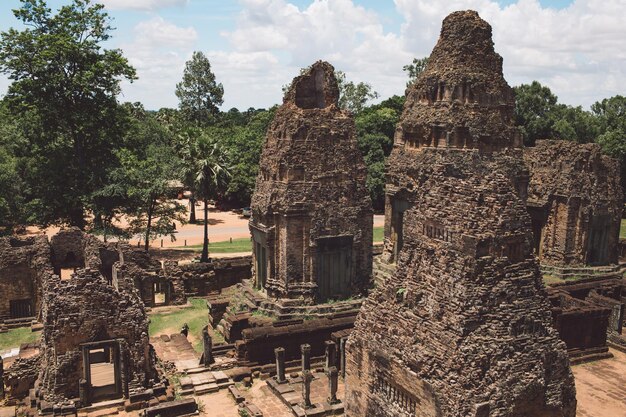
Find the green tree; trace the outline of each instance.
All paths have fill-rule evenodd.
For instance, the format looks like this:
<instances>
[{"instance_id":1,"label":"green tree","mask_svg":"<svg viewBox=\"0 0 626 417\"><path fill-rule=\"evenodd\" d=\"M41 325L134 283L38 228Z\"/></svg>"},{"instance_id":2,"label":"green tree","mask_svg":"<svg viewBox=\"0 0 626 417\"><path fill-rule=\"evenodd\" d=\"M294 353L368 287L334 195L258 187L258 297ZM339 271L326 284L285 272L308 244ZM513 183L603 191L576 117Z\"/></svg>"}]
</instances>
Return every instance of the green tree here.
<instances>
[{"instance_id":1,"label":"green tree","mask_svg":"<svg viewBox=\"0 0 626 417\"><path fill-rule=\"evenodd\" d=\"M350 111L356 114L360 113L368 102L379 97L378 93L372 89L371 85L363 82L355 83L351 81L346 81L345 73L341 71L335 71L335 75L337 80L340 94L339 101L339 107Z\"/></svg>"},{"instance_id":2,"label":"green tree","mask_svg":"<svg viewBox=\"0 0 626 417\"><path fill-rule=\"evenodd\" d=\"M138 234L144 236L144 247L147 252L151 241L161 236L169 235L174 241L176 232L175 221L184 222L185 207L176 202L171 196L172 184L177 179L179 164L172 152L170 147L159 144L151 144L139 154L127 149L120 150L117 154L122 166L115 170L112 175L114 180L109 187L117 187L113 191L123 196L124 205L124 214L129 220L129 233L133 235Z\"/></svg>"},{"instance_id":3,"label":"green tree","mask_svg":"<svg viewBox=\"0 0 626 417\"><path fill-rule=\"evenodd\" d=\"M596 140L602 147L604 152L608 155L618 159L621 163L621 174L622 188L626 191L626 97L619 95L594 103L591 108L593 113L597 118L600 133Z\"/></svg>"},{"instance_id":4,"label":"green tree","mask_svg":"<svg viewBox=\"0 0 626 417\"><path fill-rule=\"evenodd\" d=\"M424 71L428 62L428 56L423 58L414 58L411 64L405 65L402 69L409 75L409 80L406 85L408 89L417 79L420 74Z\"/></svg>"},{"instance_id":5,"label":"green tree","mask_svg":"<svg viewBox=\"0 0 626 417\"><path fill-rule=\"evenodd\" d=\"M18 226L24 223L25 219L24 206L24 189L25 185L22 179L21 170L21 162L19 155L25 147L25 141L14 121L8 114L5 103L0 103L0 235L5 234L10 234Z\"/></svg>"},{"instance_id":6,"label":"green tree","mask_svg":"<svg viewBox=\"0 0 626 417\"><path fill-rule=\"evenodd\" d=\"M206 125L218 115L219 111L219 107L223 102L224 89L221 83L217 83L208 58L201 52L195 51L190 60L186 62L185 68L182 81L176 85L176 95L179 100L179 108L182 114L189 120L194 122L199 125Z\"/></svg>"},{"instance_id":7,"label":"green tree","mask_svg":"<svg viewBox=\"0 0 626 417\"><path fill-rule=\"evenodd\" d=\"M355 116L358 143L368 169L367 185L375 210L382 210L384 206L385 178L385 162L392 149L395 129L403 109L404 97L394 96L378 104L367 107Z\"/></svg>"},{"instance_id":8,"label":"green tree","mask_svg":"<svg viewBox=\"0 0 626 417\"><path fill-rule=\"evenodd\" d=\"M124 130L124 112L119 108L116 97L120 90L120 79L135 79L135 72L119 50L104 50L100 44L110 39L110 21L102 6L89 0L74 0L53 15L44 0L21 0L21 7L13 11L16 18L26 27L22 30L12 29L0 33L0 70L12 80L5 99L12 113L20 117L19 126L28 142L28 152L24 156L27 168L25 180L29 184L28 209L32 221L44 226L53 223L66 223L85 228L86 209L93 208L92 193L103 186L114 157L116 145Z\"/></svg>"},{"instance_id":9,"label":"green tree","mask_svg":"<svg viewBox=\"0 0 626 417\"><path fill-rule=\"evenodd\" d=\"M534 146L537 139L550 139L554 137L554 124L555 122L554 113L557 108L557 96L554 95L549 88L542 85L538 81L534 81L530 84L523 84L514 88L516 98L515 115L515 122L520 128L524 137L524 141L527 146Z\"/></svg>"},{"instance_id":10,"label":"green tree","mask_svg":"<svg viewBox=\"0 0 626 417\"><path fill-rule=\"evenodd\" d=\"M219 142L224 148L231 174L228 188L225 196L227 200L239 206L249 206L252 194L254 190L262 147L267 129L274 116L276 106L266 111L256 112L244 127L236 127L222 132L219 138Z\"/></svg>"},{"instance_id":11,"label":"green tree","mask_svg":"<svg viewBox=\"0 0 626 417\"><path fill-rule=\"evenodd\" d=\"M228 182L230 175L229 169L226 164L226 156L222 148L212 138L207 135L203 135L198 138L198 146L200 158L195 161L194 167L196 171L196 188L197 196L203 200L204 208L204 232L203 247L200 262L209 262L208 253L208 202L211 198L216 201L223 196L228 187Z\"/></svg>"}]
</instances>

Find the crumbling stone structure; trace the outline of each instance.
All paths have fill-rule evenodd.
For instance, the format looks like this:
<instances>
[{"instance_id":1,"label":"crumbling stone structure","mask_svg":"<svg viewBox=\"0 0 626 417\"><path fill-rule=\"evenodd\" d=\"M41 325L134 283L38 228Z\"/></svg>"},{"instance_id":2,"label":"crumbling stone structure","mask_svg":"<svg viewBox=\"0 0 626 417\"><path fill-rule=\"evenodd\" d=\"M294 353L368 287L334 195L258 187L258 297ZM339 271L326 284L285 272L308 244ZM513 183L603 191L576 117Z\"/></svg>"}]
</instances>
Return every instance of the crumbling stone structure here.
<instances>
[{"instance_id":1,"label":"crumbling stone structure","mask_svg":"<svg viewBox=\"0 0 626 417\"><path fill-rule=\"evenodd\" d=\"M339 92L333 66L319 60L304 73L294 79L268 130L260 162L260 168L252 201L252 215L250 226L254 243L253 248L255 283L257 288L265 290L269 296L277 298L302 298L308 303L344 298L361 293L368 285L371 274L371 250L373 219L371 202L366 186L366 168L356 142L354 121L350 113L338 107Z\"/></svg>"},{"instance_id":2,"label":"crumbling stone structure","mask_svg":"<svg viewBox=\"0 0 626 417\"><path fill-rule=\"evenodd\" d=\"M494 168L507 173L513 187L524 201L528 182L528 173L521 157L523 142L519 131L514 124L514 92L502 75L502 58L493 51L491 40L482 39L476 46L469 43L466 39L484 35L476 32L485 29L477 27L470 33L460 33L450 20L450 25L441 29L446 41L438 43L429 59L429 63L421 75L407 91L404 109L396 129L393 149L386 163L385 241L382 259L387 262L396 262L403 245L403 226L404 212L414 206L416 194L425 178L431 152L438 151L465 152L477 152L483 155L489 155Z\"/></svg>"},{"instance_id":3,"label":"crumbling stone structure","mask_svg":"<svg viewBox=\"0 0 626 417\"><path fill-rule=\"evenodd\" d=\"M402 246L395 253L397 268L365 301L345 348L346 415L351 417L432 416L460 417L515 416L576 416L575 388L565 346L551 323L550 306L532 250L531 222L524 204L524 174L519 137L511 123L513 96L502 76L502 59L493 49L490 26L473 11L453 13L444 20L441 35L424 72L410 89L394 146L395 162L405 161L394 170L407 169L408 173L392 176L392 190L411 190L410 206L402 214Z\"/></svg>"},{"instance_id":4,"label":"crumbling stone structure","mask_svg":"<svg viewBox=\"0 0 626 417\"><path fill-rule=\"evenodd\" d=\"M42 361L39 377L39 399L44 403L61 403L80 398L84 407L101 395L92 384L91 366L96 363L111 364L113 369L113 387L107 387L106 395L128 398L131 392L146 389L157 382L154 359L150 349L148 333L148 319L143 305L136 292L116 290L99 271L86 268L77 271L70 280L57 280L50 282L45 294L43 309L44 328L41 345ZM80 380L85 380L84 391L79 386Z\"/></svg>"},{"instance_id":5,"label":"crumbling stone structure","mask_svg":"<svg viewBox=\"0 0 626 417\"><path fill-rule=\"evenodd\" d=\"M620 169L619 162L602 154L600 146L596 144L579 144L567 141L537 141L536 147L524 149L524 158L530 172L530 181L528 193L528 210L532 219L535 251L543 264L560 266L571 265L606 265L618 262L619 233L622 213L622 189L620 183Z\"/></svg>"},{"instance_id":6,"label":"crumbling stone structure","mask_svg":"<svg viewBox=\"0 0 626 417\"><path fill-rule=\"evenodd\" d=\"M29 404L37 404L39 413L45 415L72 412L95 401L112 398L135 399L152 396L157 392L166 392L155 367L156 359L148 340L148 319L134 281L139 273L145 273L132 250L123 245L107 244L75 228L61 231L48 242L44 236L23 239L11 238L0 239L0 289L6 289L9 301L16 297L28 301L27 315L35 317L43 324L43 330L38 355L15 361L3 377L10 401L23 398L34 384ZM9 312L13 314L16 310L11 302Z\"/></svg>"},{"instance_id":7,"label":"crumbling stone structure","mask_svg":"<svg viewBox=\"0 0 626 417\"><path fill-rule=\"evenodd\" d=\"M619 278L610 278L604 279L591 278L578 281L555 284L548 289L555 325L562 340L566 343L571 362L579 362L610 357L609 345L619 350L626 351L626 338L623 332L623 328L626 311L626 280Z\"/></svg>"},{"instance_id":8,"label":"crumbling stone structure","mask_svg":"<svg viewBox=\"0 0 626 417\"><path fill-rule=\"evenodd\" d=\"M9 321L30 320L37 317L41 307L43 277L46 272L51 274L50 250L47 239L43 236L22 239L14 237L0 238L0 295L0 329L5 320Z\"/></svg>"}]
</instances>

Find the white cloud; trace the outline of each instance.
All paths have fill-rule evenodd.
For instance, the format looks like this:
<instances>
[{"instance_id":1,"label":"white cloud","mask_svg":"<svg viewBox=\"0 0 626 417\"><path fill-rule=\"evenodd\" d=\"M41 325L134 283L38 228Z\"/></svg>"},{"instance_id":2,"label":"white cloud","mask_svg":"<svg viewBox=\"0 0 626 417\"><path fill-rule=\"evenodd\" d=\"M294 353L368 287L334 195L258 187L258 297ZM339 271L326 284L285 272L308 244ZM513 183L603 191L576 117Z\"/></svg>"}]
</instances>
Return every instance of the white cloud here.
<instances>
[{"instance_id":1,"label":"white cloud","mask_svg":"<svg viewBox=\"0 0 626 417\"><path fill-rule=\"evenodd\" d=\"M138 80L133 83L124 83L123 88L124 96L121 98L125 101L141 101L148 109L157 109L161 107L177 107L177 99L174 92L176 83L181 81L185 62L190 58L198 37L196 30L192 27L179 27L157 16L149 20L138 23L134 28L135 36L131 43L120 45L129 61L137 70Z\"/></svg>"},{"instance_id":2,"label":"white cloud","mask_svg":"<svg viewBox=\"0 0 626 417\"><path fill-rule=\"evenodd\" d=\"M107 9L117 10L115 9L124 10L136 10L151 11L174 6L183 7L189 3L189 0L99 0L100 3L104 4Z\"/></svg>"},{"instance_id":3,"label":"white cloud","mask_svg":"<svg viewBox=\"0 0 626 417\"><path fill-rule=\"evenodd\" d=\"M405 82L401 67L411 61L411 55L402 49L402 43L398 36L392 33L385 33L379 17L373 12L354 4L352 0L315 0L308 7L301 10L284 0L242 0L243 9L238 18L235 30L223 34L229 41L234 52L224 53L232 58L215 63L215 68L221 68L225 76L224 82L226 107L243 102L242 108L250 106L266 106L282 101L282 87L298 74L300 68L307 66L319 59L328 60L336 69L345 71L349 80L370 82L383 97L403 92ZM271 66L262 61L255 61L259 66L249 69L252 83L268 89L253 96L247 94L247 87L234 78L240 76L229 72L228 63L246 54L260 54L268 54L273 57Z\"/></svg>"},{"instance_id":4,"label":"white cloud","mask_svg":"<svg viewBox=\"0 0 626 417\"><path fill-rule=\"evenodd\" d=\"M370 82L383 98L395 94L403 94L407 75L401 69L414 58L429 55L437 40L443 18L452 11L474 9L493 26L495 50L503 56L505 76L512 86L537 80L551 88L564 103L588 106L596 100L623 92L620 80L626 79L626 26L622 22L626 7L625 0L577 0L570 6L560 10L544 7L536 0L521 0L503 8L494 0L395 0L395 7L405 22L395 30L387 33L382 26L382 17L350 0L314 0L308 7L300 9L286 0L241 0L242 11L238 16L235 29L223 34L230 43L232 50L213 51L215 57L221 57L215 64L222 74L227 106L264 106L281 101L281 87L297 74L299 68L309 65L318 59L328 59L337 69L345 71L349 80ZM231 65L240 65L247 53L257 58L248 60L247 82L270 89L251 96L238 71L231 71ZM259 56L272 57L271 63Z\"/></svg>"},{"instance_id":5,"label":"white cloud","mask_svg":"<svg viewBox=\"0 0 626 417\"><path fill-rule=\"evenodd\" d=\"M577 0L568 7L560 10L542 7L537 0L521 0L506 7L499 6L494 0L456 0L444 2L435 2L424 0L395 0L397 10L406 18L401 30L401 36L407 49L415 51L415 55L426 56L436 41L442 19L453 10L474 9L492 25L496 51L503 56L505 76L511 86L536 80L550 87L559 97L561 102L587 106L597 100L620 93L614 80L626 78L626 26L622 21L626 8L625 0Z\"/></svg>"}]
</instances>

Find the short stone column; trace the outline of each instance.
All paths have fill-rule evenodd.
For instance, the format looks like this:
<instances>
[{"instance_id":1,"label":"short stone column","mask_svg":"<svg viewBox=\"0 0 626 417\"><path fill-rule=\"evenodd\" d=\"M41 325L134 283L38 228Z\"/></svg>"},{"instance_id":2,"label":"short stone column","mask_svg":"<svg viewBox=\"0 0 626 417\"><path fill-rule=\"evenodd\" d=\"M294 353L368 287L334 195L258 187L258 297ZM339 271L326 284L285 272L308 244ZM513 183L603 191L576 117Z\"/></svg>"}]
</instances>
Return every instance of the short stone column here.
<instances>
[{"instance_id":1,"label":"short stone column","mask_svg":"<svg viewBox=\"0 0 626 417\"><path fill-rule=\"evenodd\" d=\"M79 398L81 403L81 407L85 407L90 405L89 400L89 385L85 379L80 379L79 382Z\"/></svg>"},{"instance_id":2,"label":"short stone column","mask_svg":"<svg viewBox=\"0 0 626 417\"><path fill-rule=\"evenodd\" d=\"M337 398L338 382L338 372L337 367L333 366L328 368L327 373L329 384L329 394L328 401L331 405L340 402Z\"/></svg>"},{"instance_id":3,"label":"short stone column","mask_svg":"<svg viewBox=\"0 0 626 417\"><path fill-rule=\"evenodd\" d=\"M310 400L311 388L311 383L313 379L313 376L310 370L304 370L302 373L302 397L303 401L302 406L305 409L312 407Z\"/></svg>"},{"instance_id":4,"label":"short stone column","mask_svg":"<svg viewBox=\"0 0 626 417\"><path fill-rule=\"evenodd\" d=\"M337 366L336 359L337 347L335 342L331 341L326 341L325 344L325 349L326 359L325 368L328 369L331 367L335 367Z\"/></svg>"},{"instance_id":5,"label":"short stone column","mask_svg":"<svg viewBox=\"0 0 626 417\"><path fill-rule=\"evenodd\" d=\"M302 369L303 373L306 370L310 370L311 368L310 361L311 363L311 346L308 344L305 344L301 345L301 353Z\"/></svg>"},{"instance_id":6,"label":"short stone column","mask_svg":"<svg viewBox=\"0 0 626 417\"><path fill-rule=\"evenodd\" d=\"M209 367L214 361L212 350L213 346L212 343L212 339L210 335L208 330L208 326L204 327L202 332L203 338L203 363L205 367Z\"/></svg>"},{"instance_id":7,"label":"short stone column","mask_svg":"<svg viewBox=\"0 0 626 417\"><path fill-rule=\"evenodd\" d=\"M282 383L286 382L285 371L285 349L281 347L274 349L276 360L276 378L278 383Z\"/></svg>"},{"instance_id":8,"label":"short stone column","mask_svg":"<svg viewBox=\"0 0 626 417\"><path fill-rule=\"evenodd\" d=\"M3 363L3 359L0 355L0 400L4 399L5 392L4 389L4 383L3 376L4 372Z\"/></svg>"}]
</instances>

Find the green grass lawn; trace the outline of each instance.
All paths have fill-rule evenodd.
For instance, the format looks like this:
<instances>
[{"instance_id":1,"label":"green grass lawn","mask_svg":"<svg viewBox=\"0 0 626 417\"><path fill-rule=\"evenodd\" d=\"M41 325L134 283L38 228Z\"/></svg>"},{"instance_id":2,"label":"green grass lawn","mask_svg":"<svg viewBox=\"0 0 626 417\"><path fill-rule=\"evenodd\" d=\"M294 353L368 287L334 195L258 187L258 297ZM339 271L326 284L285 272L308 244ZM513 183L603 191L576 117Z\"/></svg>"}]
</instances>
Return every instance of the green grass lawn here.
<instances>
[{"instance_id":1,"label":"green grass lawn","mask_svg":"<svg viewBox=\"0 0 626 417\"><path fill-rule=\"evenodd\" d=\"M620 238L626 238L626 219L622 219L621 221L620 234Z\"/></svg>"},{"instance_id":2,"label":"green grass lawn","mask_svg":"<svg viewBox=\"0 0 626 417\"><path fill-rule=\"evenodd\" d=\"M209 253L227 253L252 252L252 243L250 238L239 238L232 240L232 244L230 241L210 242L209 245ZM373 242L378 243L382 242L384 237L384 230L383 225L379 227L374 227L373 232ZM202 248L201 244L197 245L193 245L185 247L179 247L179 249L189 249L197 252L201 252Z\"/></svg>"},{"instance_id":3,"label":"green grass lawn","mask_svg":"<svg viewBox=\"0 0 626 417\"><path fill-rule=\"evenodd\" d=\"M383 225L378 227L374 227L373 230L373 241L374 243L378 243L383 242L384 238L384 229Z\"/></svg>"},{"instance_id":4,"label":"green grass lawn","mask_svg":"<svg viewBox=\"0 0 626 417\"><path fill-rule=\"evenodd\" d=\"M22 328L12 329L5 333L0 333L0 351L3 351L18 347L22 344L27 343L32 343L38 341L41 333L37 332L32 332L30 327L24 327Z\"/></svg>"},{"instance_id":5,"label":"green grass lawn","mask_svg":"<svg viewBox=\"0 0 626 417\"><path fill-rule=\"evenodd\" d=\"M195 350L200 353L202 352L202 328L208 324L208 312L205 299L190 298L191 306L184 308L172 311L160 313L150 313L150 321L149 332L150 336L154 336L162 334L171 334L178 333L185 322L189 327L189 338Z\"/></svg>"},{"instance_id":6,"label":"green grass lawn","mask_svg":"<svg viewBox=\"0 0 626 417\"><path fill-rule=\"evenodd\" d=\"M252 243L250 238L241 238L237 239L233 239L231 244L231 241L211 242L209 244L209 253L227 253L248 252L252 252ZM188 246L183 248L187 249L191 249L198 252L201 252L203 244L195 245Z\"/></svg>"}]
</instances>

